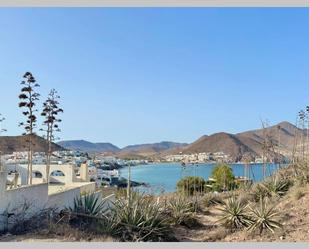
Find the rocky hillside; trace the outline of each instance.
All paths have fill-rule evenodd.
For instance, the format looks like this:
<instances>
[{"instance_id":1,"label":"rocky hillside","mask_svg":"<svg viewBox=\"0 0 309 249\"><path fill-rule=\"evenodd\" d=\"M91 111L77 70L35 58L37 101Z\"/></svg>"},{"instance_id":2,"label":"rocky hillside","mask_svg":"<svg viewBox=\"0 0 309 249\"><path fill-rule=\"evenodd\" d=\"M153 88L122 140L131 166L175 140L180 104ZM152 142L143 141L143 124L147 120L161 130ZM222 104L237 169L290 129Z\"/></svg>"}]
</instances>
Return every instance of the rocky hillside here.
<instances>
[{"instance_id":1,"label":"rocky hillside","mask_svg":"<svg viewBox=\"0 0 309 249\"><path fill-rule=\"evenodd\" d=\"M210 136L204 137L189 145L183 150L183 154L188 154L205 152L209 152L213 153L221 151L234 157L236 161L241 159L242 155L246 153L254 153L254 151L244 143L235 135L222 132L221 133L217 133Z\"/></svg>"},{"instance_id":2,"label":"rocky hillside","mask_svg":"<svg viewBox=\"0 0 309 249\"><path fill-rule=\"evenodd\" d=\"M224 132L214 134L209 136L205 135L187 146L174 150L166 151L163 155L170 154L178 154L176 153L190 154L206 152L212 153L221 151L231 156L235 160L237 161L241 159L245 156L254 157L260 157L262 154L262 147L265 136L270 136L274 143L280 145L277 149L279 153L288 156L293 147L295 136L306 132L287 122L281 122L282 123L262 129L253 130L235 134L224 133Z\"/></svg>"},{"instance_id":3,"label":"rocky hillside","mask_svg":"<svg viewBox=\"0 0 309 249\"><path fill-rule=\"evenodd\" d=\"M3 136L1 137L0 138L0 151L2 151L2 153L7 154L17 151L27 151L27 149L29 138L28 136ZM34 136L33 139L34 147L34 151L39 152L44 152L46 149L46 140L43 138L39 136ZM52 150L56 151L63 150L65 149L59 145L55 144L52 145Z\"/></svg>"},{"instance_id":4,"label":"rocky hillside","mask_svg":"<svg viewBox=\"0 0 309 249\"><path fill-rule=\"evenodd\" d=\"M288 156L292 149L293 148L295 135L298 135L305 131L299 129L289 122L283 122L265 129L260 129L248 131L236 134L231 134L223 132L217 133L210 135L204 135L197 140L190 144L170 142L166 142L132 145L128 146L121 149L109 143L92 143L83 140L63 141L58 144L69 149L80 150L90 152L102 152L122 158L135 158L158 157L162 157L169 155L181 153L186 154L190 154L206 152L212 153L219 152L223 152L229 155L236 161L243 159L245 157L253 158L262 156L262 147L265 136L270 136L275 144L279 144L279 149L278 153Z\"/></svg>"},{"instance_id":5,"label":"rocky hillside","mask_svg":"<svg viewBox=\"0 0 309 249\"><path fill-rule=\"evenodd\" d=\"M173 149L178 149L182 148L188 144L182 143L177 143L173 142L163 141L164 142L148 144L132 145L126 147L117 153L118 156L122 157L131 156L131 155L147 157L148 156L153 156L163 152L166 151Z\"/></svg>"},{"instance_id":6,"label":"rocky hillside","mask_svg":"<svg viewBox=\"0 0 309 249\"><path fill-rule=\"evenodd\" d=\"M58 142L58 146L59 145L67 149L74 150L84 151L89 152L110 152L115 153L121 150L116 146L110 143L93 143L83 140L71 140L69 141L64 141Z\"/></svg>"}]
</instances>

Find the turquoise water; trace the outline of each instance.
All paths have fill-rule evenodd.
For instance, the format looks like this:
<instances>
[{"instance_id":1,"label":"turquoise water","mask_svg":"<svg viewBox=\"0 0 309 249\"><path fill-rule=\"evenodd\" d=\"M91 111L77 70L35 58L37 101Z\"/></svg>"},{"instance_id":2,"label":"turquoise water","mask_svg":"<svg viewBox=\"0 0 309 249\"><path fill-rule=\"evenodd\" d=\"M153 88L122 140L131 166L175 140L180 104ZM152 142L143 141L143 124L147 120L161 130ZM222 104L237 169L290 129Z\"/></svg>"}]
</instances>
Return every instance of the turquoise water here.
<instances>
[{"instance_id":1,"label":"turquoise water","mask_svg":"<svg viewBox=\"0 0 309 249\"><path fill-rule=\"evenodd\" d=\"M203 177L206 181L211 175L212 170L215 166L215 164L186 165L186 167L182 167L181 164L175 163L163 163L161 164L154 164L140 165L131 167L131 180L139 182L144 182L150 185L149 189L154 192L163 192L167 193L176 191L176 185L177 181L183 177L188 176L198 176ZM262 164L250 164L250 178L255 182L263 180L263 168ZM232 169L235 176L244 176L244 164L231 164ZM274 164L268 164L266 169L266 173L269 177L273 172L278 169L278 166ZM128 178L128 168L126 167L119 170L120 177Z\"/></svg>"}]
</instances>

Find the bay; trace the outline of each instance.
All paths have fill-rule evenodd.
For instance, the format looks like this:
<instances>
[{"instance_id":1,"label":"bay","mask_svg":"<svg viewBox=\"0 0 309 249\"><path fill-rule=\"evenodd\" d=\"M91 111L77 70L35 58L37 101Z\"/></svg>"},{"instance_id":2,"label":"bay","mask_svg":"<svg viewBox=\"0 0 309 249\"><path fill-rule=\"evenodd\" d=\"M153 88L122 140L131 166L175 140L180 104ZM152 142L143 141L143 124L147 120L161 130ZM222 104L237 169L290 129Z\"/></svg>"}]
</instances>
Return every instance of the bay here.
<instances>
[{"instance_id":1,"label":"bay","mask_svg":"<svg viewBox=\"0 0 309 249\"><path fill-rule=\"evenodd\" d=\"M148 184L149 186L147 189L143 188L139 188L146 192L150 191L151 192L156 194L161 193L170 193L176 191L176 185L179 180L184 177L189 176L199 176L207 180L211 175L211 173L216 164L203 164L193 165L189 164L184 167L179 163L161 163L159 164L149 164L133 166L131 168L131 180L139 182L143 182ZM263 164L250 164L249 166L250 178L255 182L263 180ZM237 177L244 176L245 172L245 164L230 164L234 174ZM266 175L269 176L278 169L278 165L274 164L266 164ZM128 167L125 167L119 170L120 177L128 178Z\"/></svg>"}]
</instances>

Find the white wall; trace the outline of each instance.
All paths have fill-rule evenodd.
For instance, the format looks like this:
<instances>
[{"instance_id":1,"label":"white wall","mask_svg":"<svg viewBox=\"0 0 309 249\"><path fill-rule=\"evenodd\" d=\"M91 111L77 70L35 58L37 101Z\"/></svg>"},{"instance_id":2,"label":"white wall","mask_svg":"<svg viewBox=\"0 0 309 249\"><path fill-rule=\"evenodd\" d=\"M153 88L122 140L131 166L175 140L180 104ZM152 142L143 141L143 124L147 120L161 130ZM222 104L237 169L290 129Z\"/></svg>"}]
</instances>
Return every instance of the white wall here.
<instances>
[{"instance_id":1,"label":"white wall","mask_svg":"<svg viewBox=\"0 0 309 249\"><path fill-rule=\"evenodd\" d=\"M31 208L28 210L32 213L38 212L44 208L56 208L60 211L62 209L66 208L73 207L74 203L74 198L78 197L83 193L95 193L95 183L77 183L70 184L70 189L61 192L48 195L48 183L43 183L32 185L28 185L13 189L7 190L6 189L7 172L0 172L0 214L4 213L5 211L12 212L17 208L21 208L24 202L31 203ZM4 217L0 215L0 225L3 224ZM101 195L101 192L96 192L97 195ZM1 225L0 228L1 231Z\"/></svg>"}]
</instances>

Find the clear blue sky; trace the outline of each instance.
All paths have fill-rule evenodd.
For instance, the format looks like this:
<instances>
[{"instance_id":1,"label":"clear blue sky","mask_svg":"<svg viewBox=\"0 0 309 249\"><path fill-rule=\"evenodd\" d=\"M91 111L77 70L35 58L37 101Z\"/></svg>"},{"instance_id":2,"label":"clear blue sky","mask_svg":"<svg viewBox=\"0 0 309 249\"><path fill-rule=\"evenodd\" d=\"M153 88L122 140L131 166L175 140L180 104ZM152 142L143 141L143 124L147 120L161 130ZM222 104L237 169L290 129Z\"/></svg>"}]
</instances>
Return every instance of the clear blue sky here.
<instances>
[{"instance_id":1,"label":"clear blue sky","mask_svg":"<svg viewBox=\"0 0 309 249\"><path fill-rule=\"evenodd\" d=\"M21 111L17 106L21 77L25 71L31 71L41 85L40 91L43 99L51 88L56 88L62 97L62 105L64 110L61 139L84 139L95 142L111 142L118 146L166 140L181 142L191 142L203 135L221 131L234 133L260 127L260 118L267 119L273 124L284 120L295 122L296 113L309 103L309 9L240 9L236 8L226 9L179 9L173 8L159 9L134 8L128 9L89 8L79 9L6 9L0 8L0 92L0 111L7 119L5 123L9 135L22 134L17 124L22 118Z\"/></svg>"}]
</instances>

